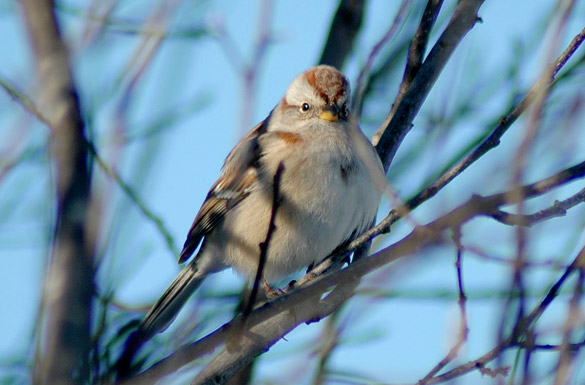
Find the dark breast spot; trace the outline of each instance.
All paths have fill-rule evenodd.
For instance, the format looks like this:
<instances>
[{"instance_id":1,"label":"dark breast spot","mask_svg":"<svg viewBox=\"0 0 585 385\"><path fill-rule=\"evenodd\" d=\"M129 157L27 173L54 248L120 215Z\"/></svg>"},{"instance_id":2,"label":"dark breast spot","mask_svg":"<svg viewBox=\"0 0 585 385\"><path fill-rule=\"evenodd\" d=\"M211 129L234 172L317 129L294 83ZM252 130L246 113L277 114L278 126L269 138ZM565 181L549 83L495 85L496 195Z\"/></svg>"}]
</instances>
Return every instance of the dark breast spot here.
<instances>
[{"instance_id":1,"label":"dark breast spot","mask_svg":"<svg viewBox=\"0 0 585 385\"><path fill-rule=\"evenodd\" d=\"M355 163L349 163L347 164L342 164L340 167L340 173L342 180L346 183L347 183L352 174L357 170L357 167Z\"/></svg>"}]
</instances>

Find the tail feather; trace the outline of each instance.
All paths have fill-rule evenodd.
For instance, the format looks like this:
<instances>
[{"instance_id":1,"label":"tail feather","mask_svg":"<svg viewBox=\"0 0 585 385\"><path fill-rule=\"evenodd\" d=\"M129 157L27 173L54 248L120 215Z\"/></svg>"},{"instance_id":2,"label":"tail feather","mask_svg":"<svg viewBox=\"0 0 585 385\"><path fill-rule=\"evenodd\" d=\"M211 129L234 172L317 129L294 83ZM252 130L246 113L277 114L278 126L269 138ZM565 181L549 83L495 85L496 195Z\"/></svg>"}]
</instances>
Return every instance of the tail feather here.
<instances>
[{"instance_id":1,"label":"tail feather","mask_svg":"<svg viewBox=\"0 0 585 385\"><path fill-rule=\"evenodd\" d=\"M125 344L124 351L115 366L118 373L118 378L126 378L132 371L132 362L136 353L145 342L149 340L152 336L165 330L175 318L185 303L201 284L207 275L198 271L195 263L191 263L183 269L149 311L144 318L137 329L130 335Z\"/></svg>"},{"instance_id":2,"label":"tail feather","mask_svg":"<svg viewBox=\"0 0 585 385\"><path fill-rule=\"evenodd\" d=\"M197 269L194 263L192 263L183 269L153 306L143 319L139 327L140 332L148 338L165 330L175 318L182 307L192 294L199 288L207 274L201 274Z\"/></svg>"}]
</instances>

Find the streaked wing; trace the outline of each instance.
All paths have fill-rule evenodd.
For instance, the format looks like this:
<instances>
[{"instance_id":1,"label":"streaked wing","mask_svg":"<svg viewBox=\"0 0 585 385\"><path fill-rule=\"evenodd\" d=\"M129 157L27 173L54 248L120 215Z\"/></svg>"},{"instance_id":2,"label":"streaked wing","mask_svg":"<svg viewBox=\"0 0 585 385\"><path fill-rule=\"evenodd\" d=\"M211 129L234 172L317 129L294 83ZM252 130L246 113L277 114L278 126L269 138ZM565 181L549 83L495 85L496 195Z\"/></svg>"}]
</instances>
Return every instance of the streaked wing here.
<instances>
[{"instance_id":1,"label":"streaked wing","mask_svg":"<svg viewBox=\"0 0 585 385\"><path fill-rule=\"evenodd\" d=\"M257 176L257 170L259 154L258 145L258 138L265 132L270 116L249 131L227 156L220 176L210 190L191 227L179 258L179 263L186 262L194 252L205 235L215 228L229 210L243 200L248 194L248 189Z\"/></svg>"}]
</instances>

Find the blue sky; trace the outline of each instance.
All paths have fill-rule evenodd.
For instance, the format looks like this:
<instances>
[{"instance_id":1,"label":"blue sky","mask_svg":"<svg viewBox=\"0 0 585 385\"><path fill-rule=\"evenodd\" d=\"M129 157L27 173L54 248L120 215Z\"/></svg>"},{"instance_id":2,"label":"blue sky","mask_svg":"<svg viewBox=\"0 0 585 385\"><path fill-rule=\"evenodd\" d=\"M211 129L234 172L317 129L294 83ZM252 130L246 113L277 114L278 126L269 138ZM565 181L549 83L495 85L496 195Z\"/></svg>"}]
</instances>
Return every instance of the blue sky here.
<instances>
[{"instance_id":1,"label":"blue sky","mask_svg":"<svg viewBox=\"0 0 585 385\"><path fill-rule=\"evenodd\" d=\"M133 65L132 58L140 40L133 34L109 34L110 44L85 46L84 19L70 12L61 13L85 109L98 108L90 124L105 157L132 183L151 210L162 218L179 247L209 187L215 180L226 155L243 133L241 118L250 112L248 128L265 117L278 101L294 76L317 62L337 1L276 1L274 5L270 28L276 40L263 55L252 111L243 111L243 86L237 60L216 38L174 39L165 42L137 84L132 101L122 113L126 123L118 128L123 88L113 81ZM486 101L469 126L459 123L457 135L446 138L443 153L422 154L420 174L408 179L400 178L399 192L407 196L435 171L436 161L450 158L451 152L477 133L479 123L506 106L507 101L497 95L506 89L499 70L521 57L522 73L516 86L523 91L542 69L542 58L546 53L543 27L552 9L550 0L488 0L479 12L482 20L467 36L436 85L402 150L403 157L427 132L415 129L429 123L431 116L450 110L465 93L483 92L495 84L501 89ZM448 349L458 319L456 301L394 299L390 301L369 298L358 309L368 310L365 314L348 307L343 312L346 320L356 323L345 337L349 341L333 357L331 367L339 372L358 373L379 381L412 382L423 376ZM0 317L0 360L24 351L34 326L47 243L46 227L51 221L51 208L42 198L51 187L46 166L36 163L22 165L0 182L1 207L11 209L0 229L2 267L0 273L0 308L6 316ZM117 283L119 301L138 306L153 302L179 270L156 227L126 201L116 186L97 176L104 207L104 220L115 219L105 252L108 257L99 273L105 282ZM180 5L172 20L175 26L222 26L246 64L252 62L262 1L244 2L219 1ZM369 276L363 287L392 279L390 288L415 292L435 288L454 288L453 252L448 247L429 250L420 262L405 263L397 272L387 269ZM0 63L0 76L28 92L34 94L33 65L16 3L6 2L0 4L0 38L5 56ZM299 346L311 345L320 332L323 323L300 327L271 349L258 369L262 377L276 379L283 373L295 373L306 364L307 357L299 353ZM399 2L370 0L356 55L348 63L346 72L353 84L372 46L384 34ZM16 142L16 148L44 143L46 128L34 123L6 94L0 92L0 131L5 143ZM153 140L138 140L121 150L114 145L120 132L135 132L173 106L193 100L201 101L201 109ZM493 319L499 319L496 300L469 301L471 337L464 353L468 359L484 353L493 343ZM473 170L413 216L422 223L455 205L475 191L460 192L463 186L475 186L479 192L494 192L506 186L506 180L484 181ZM490 289L508 281L503 266L470 258L466 262L468 288ZM491 232L488 221L466 233L466 239L490 238L499 254L509 255L505 246L508 235ZM116 16L132 20L146 19L150 12L145 2L126 1L116 10ZM207 282L209 290L239 289L242 281L229 271ZM478 163L476 170L499 171L502 165L491 166L495 158L508 156L505 142L502 150ZM563 47L582 27L575 16L561 39ZM11 192L20 190L28 203L11 208ZM411 229L403 224L380 243L385 245ZM361 124L368 137L380 122L370 121ZM461 383L492 383L475 375L466 377ZM439 22L443 21L455 2L446 1ZM75 9L88 7L85 1L65 1ZM391 90L401 81L398 74L387 87ZM573 12L585 15L582 1ZM17 125L26 127L19 135L14 136ZM380 216L388 210L388 202L382 205ZM385 366L380 367L380 357L387 357ZM395 91L388 91L386 97L393 98ZM224 321L232 314L228 307ZM221 325L207 325L210 331ZM582 210L568 215L584 215ZM552 164L545 174L556 168ZM552 254L544 248L542 255ZM561 237L559 244L568 243Z\"/></svg>"}]
</instances>

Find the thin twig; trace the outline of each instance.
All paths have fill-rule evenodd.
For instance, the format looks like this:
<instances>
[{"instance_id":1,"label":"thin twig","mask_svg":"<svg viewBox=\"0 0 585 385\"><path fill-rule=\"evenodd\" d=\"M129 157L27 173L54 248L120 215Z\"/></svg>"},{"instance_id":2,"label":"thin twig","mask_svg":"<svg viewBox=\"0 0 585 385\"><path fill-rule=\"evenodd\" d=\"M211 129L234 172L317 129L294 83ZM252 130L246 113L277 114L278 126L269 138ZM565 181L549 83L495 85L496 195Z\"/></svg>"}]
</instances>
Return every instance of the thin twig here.
<instances>
[{"instance_id":1,"label":"thin twig","mask_svg":"<svg viewBox=\"0 0 585 385\"><path fill-rule=\"evenodd\" d=\"M577 268L585 263L585 246L578 254L575 259L551 288L541 302L534 308L532 312L518 323L510 335L499 343L490 351L479 358L457 367L441 375L434 377L425 384L431 385L446 382L470 372L478 369L484 374L507 375L509 368L502 368L494 370L486 368L487 364L499 356L505 350L515 347L523 347L522 338L531 327L539 318L558 295L561 288L567 279Z\"/></svg>"},{"instance_id":2,"label":"thin twig","mask_svg":"<svg viewBox=\"0 0 585 385\"><path fill-rule=\"evenodd\" d=\"M387 31L379 41L373 47L364 66L361 71L356 83L355 97L353 99L351 109L357 118L358 120L361 115L366 88L367 80L369 76L374 60L385 45L388 44L395 35L399 28L411 2L411 0L403 0L403 1L393 21Z\"/></svg>"},{"instance_id":3,"label":"thin twig","mask_svg":"<svg viewBox=\"0 0 585 385\"><path fill-rule=\"evenodd\" d=\"M460 0L457 5L450 21L446 28L430 52L395 111L391 116L390 113L374 136L373 141L384 166L384 170L387 170L404 138L411 128L414 118L418 113L423 103L442 70L458 45L466 34L470 31L478 20L477 13L484 0Z\"/></svg>"},{"instance_id":4,"label":"thin twig","mask_svg":"<svg viewBox=\"0 0 585 385\"><path fill-rule=\"evenodd\" d=\"M461 226L472 218L479 216L490 216L493 211L503 205L516 203L518 196L509 191L484 197L476 196L449 213L423 226L418 227L400 241L366 258L362 258L340 271L321 276L290 292L252 311L248 317L245 330L238 335L238 349L223 349L200 374L199 380L210 378L219 378L223 381L263 352L301 323L317 321L332 313L351 296L359 279L365 275L405 256L414 254L424 248L442 241L444 231ZM198 341L186 345L178 349L170 356L161 360L124 384L137 384L154 383L167 374L174 372L184 365L214 350L231 336L234 326L240 324L239 317ZM523 199L539 196L557 187L579 178L585 177L585 161L550 177L524 187ZM558 294L565 277L553 287L538 309L525 320L524 325L532 323ZM524 329L518 328L505 344L506 348ZM335 289L322 300L322 295L333 287ZM492 352L491 360L502 350L501 346L497 352ZM574 263L567 269L566 276L572 271ZM434 383L439 376L432 379L429 383ZM472 370L466 366L463 370Z\"/></svg>"},{"instance_id":5,"label":"thin twig","mask_svg":"<svg viewBox=\"0 0 585 385\"><path fill-rule=\"evenodd\" d=\"M498 146L502 137L512 125L530 105L533 100L533 95L539 82L546 80L552 87L555 83L555 77L581 44L585 38L585 28L577 35L576 35L568 46L555 62L553 66L553 79L538 79L531 89L518 105L508 114L501 119L490 135L469 154L443 173L434 181L402 205L393 209L389 213L380 223L369 230L353 241L347 246L346 250L349 251L355 250L360 245L372 239L377 235L387 233L393 224L424 202L433 197L448 184L470 166L488 152ZM577 68L572 66L571 71Z\"/></svg>"},{"instance_id":6,"label":"thin twig","mask_svg":"<svg viewBox=\"0 0 585 385\"><path fill-rule=\"evenodd\" d=\"M104 173L114 180L126 195L136 206L148 220L152 222L162 236L168 249L175 257L179 255L179 251L175 244L174 238L173 236L164 223L163 219L152 211L145 202L141 199L136 191L122 178L120 174L107 164L105 160L100 155L91 141L85 141L91 155L93 156Z\"/></svg>"},{"instance_id":7,"label":"thin twig","mask_svg":"<svg viewBox=\"0 0 585 385\"><path fill-rule=\"evenodd\" d=\"M506 257L494 255L489 253L474 245L465 245L464 249L472 253L471 256L475 256L484 260L510 265L514 264L516 262L514 260ZM523 267L524 268L547 268L553 270L564 270L567 266L559 262L557 258L551 257L545 260L533 261L525 261ZM496 213L502 210L495 210Z\"/></svg>"},{"instance_id":8,"label":"thin twig","mask_svg":"<svg viewBox=\"0 0 585 385\"><path fill-rule=\"evenodd\" d=\"M263 0L260 4L258 29L252 59L248 61L242 53L239 46L229 34L223 26L217 25L216 29L218 33L217 40L235 71L240 75L242 82L242 101L239 123L239 131L245 134L252 125L252 120L254 111L257 82L258 76L261 72L263 62L269 46L273 41L271 34L271 29L273 0Z\"/></svg>"},{"instance_id":9,"label":"thin twig","mask_svg":"<svg viewBox=\"0 0 585 385\"><path fill-rule=\"evenodd\" d=\"M458 289L458 304L460 312L460 323L456 341L445 357L421 380L418 383L418 385L424 385L425 384L457 357L462 347L466 343L469 331L468 327L466 305L467 301L467 297L464 290L462 271L462 260L463 246L461 242L461 231L459 227L453 229L453 234L452 239L456 246L456 257L455 266L457 275Z\"/></svg>"},{"instance_id":10,"label":"thin twig","mask_svg":"<svg viewBox=\"0 0 585 385\"><path fill-rule=\"evenodd\" d=\"M536 224L551 218L565 216L568 209L585 202L585 189L582 190L570 197L562 201L557 201L551 206L545 209L539 211L533 214L514 214L506 212L502 210L497 210L492 217L501 223L514 226L521 226L530 227Z\"/></svg>"},{"instance_id":11,"label":"thin twig","mask_svg":"<svg viewBox=\"0 0 585 385\"><path fill-rule=\"evenodd\" d=\"M29 111L34 116L50 128L51 128L50 122L46 116L39 110L34 102L25 94L12 85L7 81L0 77L0 85L10 96L23 106L25 110Z\"/></svg>"},{"instance_id":12,"label":"thin twig","mask_svg":"<svg viewBox=\"0 0 585 385\"><path fill-rule=\"evenodd\" d=\"M66 3L61 0L58 4L58 10L60 13L80 19L89 25L96 24L107 33L122 35L133 35L146 36L163 35L164 40L173 39L197 39L210 37L217 32L205 25L173 26L173 29L161 31L154 25L145 25L141 20L119 17L112 15L110 9L106 10L103 14L97 14L94 9L89 9L83 6L76 6L71 3ZM114 0L112 5L117 5ZM85 36L90 35L86 31ZM95 3L101 3L99 0Z\"/></svg>"},{"instance_id":13,"label":"thin twig","mask_svg":"<svg viewBox=\"0 0 585 385\"><path fill-rule=\"evenodd\" d=\"M569 304L569 310L563 328L564 329L562 343L560 347L560 355L556 370L555 385L560 385L568 383L573 370L574 372L575 353L574 346L571 342L572 337L576 329L582 325L580 320L581 308L580 303L583 298L585 279L585 259L577 267L579 274L572 297Z\"/></svg>"},{"instance_id":14,"label":"thin twig","mask_svg":"<svg viewBox=\"0 0 585 385\"><path fill-rule=\"evenodd\" d=\"M84 137L83 140L89 152L96 161L104 173L115 181L126 195L138 208L147 219L152 221L164 239L167 247L174 256L178 255L179 251L175 245L174 238L163 222L162 218L155 214L139 196L137 192L123 178L118 172L108 165L108 164L101 156L92 142ZM48 118L39 110L34 102L25 94L0 78L0 85L17 101L28 111L40 121L44 123L51 131L55 131Z\"/></svg>"},{"instance_id":15,"label":"thin twig","mask_svg":"<svg viewBox=\"0 0 585 385\"><path fill-rule=\"evenodd\" d=\"M266 236L264 241L259 244L260 252L258 266L252 289L247 303L242 313L242 319L246 319L250 313L256 302L258 292L260 284L263 278L263 273L268 253L269 247L273 234L276 229L275 222L280 200L280 186L282 174L285 168L283 162L281 161L278 166L273 179L273 186L272 209Z\"/></svg>"},{"instance_id":16,"label":"thin twig","mask_svg":"<svg viewBox=\"0 0 585 385\"><path fill-rule=\"evenodd\" d=\"M539 77L542 81L538 82L532 90L533 106L529 112L528 119L521 141L512 161L513 168L512 173L512 186L518 187L522 185L526 172L528 155L534 144L539 130L545 105L551 90L550 86L556 66L546 65ZM505 326L510 316L516 317L516 323L525 317L525 272L522 268L527 256L528 233L525 227L519 226L515 227L516 238L516 255L509 292L518 292L520 297L510 298L505 302L498 331L499 339L503 335ZM548 49L546 60L553 60L558 46L560 37L568 19L568 16L574 0L569 0L570 5L562 12L561 20L552 34L552 42ZM532 381L529 370L532 350L527 348L524 355L522 385L529 385ZM516 205L518 215L525 215L525 201L521 198ZM529 329L525 338L529 341L534 340L533 331ZM517 304L516 309L513 310L513 304ZM518 188L518 193L521 193L521 188ZM503 357L499 357L500 362Z\"/></svg>"},{"instance_id":17,"label":"thin twig","mask_svg":"<svg viewBox=\"0 0 585 385\"><path fill-rule=\"evenodd\" d=\"M316 372L312 382L313 385L321 385L326 382L327 374L327 365L331 358L332 354L339 343L339 333L336 326L337 317L340 312L336 312L332 316L328 318L323 328L321 336L321 343L318 349L318 363Z\"/></svg>"},{"instance_id":18,"label":"thin twig","mask_svg":"<svg viewBox=\"0 0 585 385\"><path fill-rule=\"evenodd\" d=\"M396 111L396 109L403 99L413 80L419 71L422 65L424 56L430 36L430 33L436 21L442 6L443 0L428 0L427 4L422 15L419 25L412 41L409 47L406 66L401 84L396 98L389 114L390 120Z\"/></svg>"}]
</instances>

